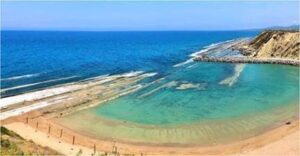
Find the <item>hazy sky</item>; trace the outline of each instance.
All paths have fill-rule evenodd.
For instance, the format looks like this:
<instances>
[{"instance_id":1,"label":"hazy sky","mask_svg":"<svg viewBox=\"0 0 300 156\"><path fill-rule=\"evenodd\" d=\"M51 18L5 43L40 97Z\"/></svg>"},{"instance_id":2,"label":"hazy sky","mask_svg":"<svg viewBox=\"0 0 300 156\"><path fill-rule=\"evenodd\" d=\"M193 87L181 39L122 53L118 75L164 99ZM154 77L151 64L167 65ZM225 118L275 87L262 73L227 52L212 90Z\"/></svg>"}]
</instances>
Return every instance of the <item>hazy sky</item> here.
<instances>
[{"instance_id":1,"label":"hazy sky","mask_svg":"<svg viewBox=\"0 0 300 156\"><path fill-rule=\"evenodd\" d=\"M229 30L240 29L259 28L271 26L285 26L299 23L299 2L232 2L168 2L77 2L6 2L2 2L2 29L43 30Z\"/></svg>"}]
</instances>

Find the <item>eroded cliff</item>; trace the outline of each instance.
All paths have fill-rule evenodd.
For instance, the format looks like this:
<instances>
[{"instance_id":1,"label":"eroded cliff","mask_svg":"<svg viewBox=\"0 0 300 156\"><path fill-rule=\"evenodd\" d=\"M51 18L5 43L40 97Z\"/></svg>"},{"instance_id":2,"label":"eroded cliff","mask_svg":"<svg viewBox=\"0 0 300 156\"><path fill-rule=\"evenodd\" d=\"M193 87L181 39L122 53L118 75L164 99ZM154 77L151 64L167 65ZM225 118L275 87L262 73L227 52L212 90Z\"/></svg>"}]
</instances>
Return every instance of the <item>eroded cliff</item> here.
<instances>
[{"instance_id":1,"label":"eroded cliff","mask_svg":"<svg viewBox=\"0 0 300 156\"><path fill-rule=\"evenodd\" d=\"M272 30L268 30L270 31L265 31L263 32L254 39L248 43L244 45L243 45L238 49L242 50L243 54L246 55L255 57L260 58L279 58L298 59L299 61L300 41L300 32L298 31L288 31Z\"/></svg>"}]
</instances>

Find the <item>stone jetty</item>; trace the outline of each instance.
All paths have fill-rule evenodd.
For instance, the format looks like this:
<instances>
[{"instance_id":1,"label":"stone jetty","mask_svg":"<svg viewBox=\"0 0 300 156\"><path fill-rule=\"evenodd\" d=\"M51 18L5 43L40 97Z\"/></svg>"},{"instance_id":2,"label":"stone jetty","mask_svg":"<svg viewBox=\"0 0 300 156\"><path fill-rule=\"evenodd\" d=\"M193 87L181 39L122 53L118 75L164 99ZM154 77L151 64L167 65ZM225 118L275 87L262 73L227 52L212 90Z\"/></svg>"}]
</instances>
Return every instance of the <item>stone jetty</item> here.
<instances>
[{"instance_id":1,"label":"stone jetty","mask_svg":"<svg viewBox=\"0 0 300 156\"><path fill-rule=\"evenodd\" d=\"M289 65L298 66L300 65L300 61L298 60L292 59L274 58L263 58L245 57L215 57L201 56L201 55L194 58L193 59L194 61L211 62L215 62L232 63L243 63L260 64L278 64Z\"/></svg>"}]
</instances>

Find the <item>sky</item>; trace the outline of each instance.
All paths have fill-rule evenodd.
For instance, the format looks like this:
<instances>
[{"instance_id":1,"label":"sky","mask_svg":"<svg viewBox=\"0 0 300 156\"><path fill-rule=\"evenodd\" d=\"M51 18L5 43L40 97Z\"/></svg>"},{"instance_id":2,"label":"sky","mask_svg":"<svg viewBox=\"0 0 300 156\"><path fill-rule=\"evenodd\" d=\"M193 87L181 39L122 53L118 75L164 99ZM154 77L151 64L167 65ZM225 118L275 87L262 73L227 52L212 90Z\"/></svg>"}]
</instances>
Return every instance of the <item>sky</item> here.
<instances>
[{"instance_id":1,"label":"sky","mask_svg":"<svg viewBox=\"0 0 300 156\"><path fill-rule=\"evenodd\" d=\"M95 1L89 2L79 1L75 2L61 1L46 2L32 1L25 2L15 1L11 2L7 1L2 1L1 12L1 24L2 30L90 30L94 31L135 30L237 30L259 28L263 28L273 26L285 26L299 24L299 1L279 2L269 1L263 2L221 1L208 2L210 1L194 2L175 1L169 2L160 2L156 1L148 2L121 2L113 1L109 2L101 1Z\"/></svg>"}]
</instances>

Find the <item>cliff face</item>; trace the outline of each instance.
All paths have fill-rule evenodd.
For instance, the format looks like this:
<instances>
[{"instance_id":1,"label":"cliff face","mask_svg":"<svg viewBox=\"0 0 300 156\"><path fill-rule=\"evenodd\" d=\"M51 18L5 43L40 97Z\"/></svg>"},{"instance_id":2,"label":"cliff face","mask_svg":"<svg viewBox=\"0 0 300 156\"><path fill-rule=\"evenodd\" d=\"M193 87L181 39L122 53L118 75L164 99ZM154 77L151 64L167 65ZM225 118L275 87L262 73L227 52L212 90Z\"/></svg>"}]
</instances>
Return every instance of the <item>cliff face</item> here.
<instances>
[{"instance_id":1,"label":"cliff face","mask_svg":"<svg viewBox=\"0 0 300 156\"><path fill-rule=\"evenodd\" d=\"M259 58L281 58L298 59L299 61L300 40L300 32L298 31L287 31L273 30L269 30L271 31L266 31L262 33L249 43L246 47L246 49L244 45L244 54Z\"/></svg>"}]
</instances>

